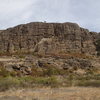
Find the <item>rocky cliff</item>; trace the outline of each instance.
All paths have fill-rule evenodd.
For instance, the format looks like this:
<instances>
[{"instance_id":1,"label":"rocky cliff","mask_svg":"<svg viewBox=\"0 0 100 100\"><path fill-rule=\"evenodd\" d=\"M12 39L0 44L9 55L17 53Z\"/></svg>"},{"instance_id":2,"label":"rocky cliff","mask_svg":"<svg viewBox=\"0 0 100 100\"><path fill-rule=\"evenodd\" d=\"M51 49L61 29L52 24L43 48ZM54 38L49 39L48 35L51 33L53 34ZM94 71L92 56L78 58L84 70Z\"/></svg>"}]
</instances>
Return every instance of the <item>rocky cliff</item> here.
<instances>
[{"instance_id":1,"label":"rocky cliff","mask_svg":"<svg viewBox=\"0 0 100 100\"><path fill-rule=\"evenodd\" d=\"M89 30L79 27L77 24L73 23L50 23L36 22L32 22L34 23L25 24L14 27L15 28L10 28L6 30L0 31L0 52L36 52L40 54L60 53L63 52L73 52L89 54L95 55L96 53L96 48L94 42L96 37L96 33L92 32L89 32Z\"/></svg>"},{"instance_id":2,"label":"rocky cliff","mask_svg":"<svg viewBox=\"0 0 100 100\"><path fill-rule=\"evenodd\" d=\"M36 74L42 72L40 73L44 73L44 70L48 71L51 67L52 71L54 68L58 70L60 69L61 71L65 72L66 70L70 72L77 73L85 74L92 70L96 69L96 71L100 71L100 58L92 55L100 54L100 47L99 42L97 42L100 38L100 34L98 34L94 32L89 32L89 30L82 28L78 25L74 23L49 23L36 22L32 23L26 24L21 25L5 30L0 31L0 54L4 54L0 56L0 66L5 67L7 71L13 72L13 71L18 74L25 75L30 75L34 73ZM11 54L10 59L6 54ZM32 70L34 69L35 71Z\"/></svg>"}]
</instances>

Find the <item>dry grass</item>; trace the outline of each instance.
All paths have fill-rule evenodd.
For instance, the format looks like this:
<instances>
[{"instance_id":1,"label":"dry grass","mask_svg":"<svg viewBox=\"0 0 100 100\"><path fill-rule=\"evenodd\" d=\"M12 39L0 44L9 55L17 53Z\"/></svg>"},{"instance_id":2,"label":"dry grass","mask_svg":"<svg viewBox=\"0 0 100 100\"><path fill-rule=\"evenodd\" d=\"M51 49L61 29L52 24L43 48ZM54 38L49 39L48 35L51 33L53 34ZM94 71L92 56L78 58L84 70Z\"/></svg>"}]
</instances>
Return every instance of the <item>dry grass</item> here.
<instances>
[{"instance_id":1,"label":"dry grass","mask_svg":"<svg viewBox=\"0 0 100 100\"><path fill-rule=\"evenodd\" d=\"M15 97L15 100L17 100L16 97L22 98L20 99L23 100L100 100L100 88L87 88L83 87L85 88L80 87L82 88L76 87L71 87L69 88L57 88L53 89L49 88L41 88L37 89L39 88L33 89L24 89L14 90L10 90L5 92L1 92L0 94L0 98L7 97L7 98L14 97ZM9 99L3 99L6 100L11 100ZM4 100L2 99L0 99L0 100Z\"/></svg>"},{"instance_id":2,"label":"dry grass","mask_svg":"<svg viewBox=\"0 0 100 100\"><path fill-rule=\"evenodd\" d=\"M51 57L65 59L71 57L81 58L86 59L93 59L95 57L90 55L80 53L76 53L72 52L74 53L70 52L69 53L67 52L61 52L59 53L55 53L43 55L41 56L46 57Z\"/></svg>"}]
</instances>

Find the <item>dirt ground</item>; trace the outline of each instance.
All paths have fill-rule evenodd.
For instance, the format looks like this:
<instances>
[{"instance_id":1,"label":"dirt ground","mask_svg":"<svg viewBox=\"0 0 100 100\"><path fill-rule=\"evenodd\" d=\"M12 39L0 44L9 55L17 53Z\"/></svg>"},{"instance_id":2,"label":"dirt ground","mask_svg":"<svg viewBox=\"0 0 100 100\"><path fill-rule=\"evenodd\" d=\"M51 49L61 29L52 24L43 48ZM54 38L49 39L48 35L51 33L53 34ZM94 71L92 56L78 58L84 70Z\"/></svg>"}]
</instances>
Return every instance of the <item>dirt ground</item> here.
<instances>
[{"instance_id":1,"label":"dirt ground","mask_svg":"<svg viewBox=\"0 0 100 100\"><path fill-rule=\"evenodd\" d=\"M42 88L36 89L38 88L30 89L22 89L14 90L14 89L4 92L0 92L0 100L100 100L100 88L93 88L77 87L72 87L68 88L53 88L55 89L47 88Z\"/></svg>"}]
</instances>

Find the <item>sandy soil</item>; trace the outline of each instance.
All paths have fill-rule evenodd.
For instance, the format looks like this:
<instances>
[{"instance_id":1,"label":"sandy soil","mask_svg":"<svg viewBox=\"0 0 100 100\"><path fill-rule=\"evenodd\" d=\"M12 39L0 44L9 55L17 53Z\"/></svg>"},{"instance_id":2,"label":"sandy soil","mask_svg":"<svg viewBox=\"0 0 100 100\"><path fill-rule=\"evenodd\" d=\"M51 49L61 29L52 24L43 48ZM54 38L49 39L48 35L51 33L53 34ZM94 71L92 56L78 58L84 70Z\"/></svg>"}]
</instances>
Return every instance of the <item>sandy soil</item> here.
<instances>
[{"instance_id":1,"label":"sandy soil","mask_svg":"<svg viewBox=\"0 0 100 100\"><path fill-rule=\"evenodd\" d=\"M82 88L76 87L72 87L70 88L61 88L57 89L59 88L55 89L57 88L53 89L48 88L34 89L23 89L15 90L11 90L4 92L0 92L0 100L100 100L100 88L88 88L82 87L84 88L80 87Z\"/></svg>"}]
</instances>

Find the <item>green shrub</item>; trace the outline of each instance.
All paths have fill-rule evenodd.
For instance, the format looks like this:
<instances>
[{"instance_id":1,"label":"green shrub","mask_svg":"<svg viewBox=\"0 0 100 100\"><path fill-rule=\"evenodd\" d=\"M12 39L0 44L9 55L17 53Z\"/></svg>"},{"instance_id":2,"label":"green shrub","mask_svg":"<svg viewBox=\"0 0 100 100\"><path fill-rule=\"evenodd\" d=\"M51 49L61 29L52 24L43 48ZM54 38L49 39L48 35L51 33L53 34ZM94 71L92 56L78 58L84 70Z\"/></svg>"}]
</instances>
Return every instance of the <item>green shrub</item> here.
<instances>
[{"instance_id":1,"label":"green shrub","mask_svg":"<svg viewBox=\"0 0 100 100\"><path fill-rule=\"evenodd\" d=\"M60 71L58 69L54 68L51 67L50 69L50 67L45 70L43 70L43 75L46 76L59 75L60 73Z\"/></svg>"},{"instance_id":2,"label":"green shrub","mask_svg":"<svg viewBox=\"0 0 100 100\"><path fill-rule=\"evenodd\" d=\"M3 78L0 78L0 91L4 91L14 87L15 89L15 87L19 87L20 85L20 81L18 79L11 77L7 77Z\"/></svg>"},{"instance_id":3,"label":"green shrub","mask_svg":"<svg viewBox=\"0 0 100 100\"><path fill-rule=\"evenodd\" d=\"M96 74L98 75L86 75L80 76L76 76L76 80L100 80L100 74Z\"/></svg>"},{"instance_id":4,"label":"green shrub","mask_svg":"<svg viewBox=\"0 0 100 100\"><path fill-rule=\"evenodd\" d=\"M25 59L25 55L23 55L19 54L19 58L21 59Z\"/></svg>"},{"instance_id":5,"label":"green shrub","mask_svg":"<svg viewBox=\"0 0 100 100\"><path fill-rule=\"evenodd\" d=\"M32 79L35 81L32 81L36 84L40 84L41 85L54 87L58 86L58 82L56 78L52 76L53 77L39 77Z\"/></svg>"},{"instance_id":6,"label":"green shrub","mask_svg":"<svg viewBox=\"0 0 100 100\"><path fill-rule=\"evenodd\" d=\"M60 69L55 66L48 64L43 64L43 68L44 66L43 71L43 76L47 76L58 75L65 75L69 72L63 69Z\"/></svg>"},{"instance_id":7,"label":"green shrub","mask_svg":"<svg viewBox=\"0 0 100 100\"><path fill-rule=\"evenodd\" d=\"M10 72L7 71L4 67L0 67L0 76L5 77L10 76Z\"/></svg>"},{"instance_id":8,"label":"green shrub","mask_svg":"<svg viewBox=\"0 0 100 100\"><path fill-rule=\"evenodd\" d=\"M17 72L13 71L10 72L5 69L7 68L1 67L0 68L0 76L5 77L12 76L16 76L17 74Z\"/></svg>"},{"instance_id":9,"label":"green shrub","mask_svg":"<svg viewBox=\"0 0 100 100\"><path fill-rule=\"evenodd\" d=\"M71 85L72 87L74 78L73 74L70 74L68 78L69 84L70 87Z\"/></svg>"},{"instance_id":10,"label":"green shrub","mask_svg":"<svg viewBox=\"0 0 100 100\"><path fill-rule=\"evenodd\" d=\"M31 76L40 77L38 76L43 76L43 71L38 68L37 69L34 65L31 71L33 72L31 72Z\"/></svg>"}]
</instances>

